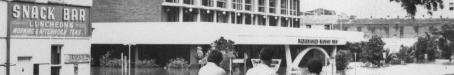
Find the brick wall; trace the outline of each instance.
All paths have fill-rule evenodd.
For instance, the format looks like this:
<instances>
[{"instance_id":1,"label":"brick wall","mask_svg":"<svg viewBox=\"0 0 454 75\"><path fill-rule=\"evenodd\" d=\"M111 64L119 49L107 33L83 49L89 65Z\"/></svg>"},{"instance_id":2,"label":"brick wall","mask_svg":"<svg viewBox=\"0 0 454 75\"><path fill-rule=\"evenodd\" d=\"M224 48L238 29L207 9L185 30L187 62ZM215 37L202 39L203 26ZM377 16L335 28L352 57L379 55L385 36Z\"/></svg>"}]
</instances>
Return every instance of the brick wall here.
<instances>
[{"instance_id":1,"label":"brick wall","mask_svg":"<svg viewBox=\"0 0 454 75\"><path fill-rule=\"evenodd\" d=\"M93 0L92 15L93 22L161 22L162 20L162 15L161 17L162 12L162 8L161 3L162 5L162 0Z\"/></svg>"}]
</instances>

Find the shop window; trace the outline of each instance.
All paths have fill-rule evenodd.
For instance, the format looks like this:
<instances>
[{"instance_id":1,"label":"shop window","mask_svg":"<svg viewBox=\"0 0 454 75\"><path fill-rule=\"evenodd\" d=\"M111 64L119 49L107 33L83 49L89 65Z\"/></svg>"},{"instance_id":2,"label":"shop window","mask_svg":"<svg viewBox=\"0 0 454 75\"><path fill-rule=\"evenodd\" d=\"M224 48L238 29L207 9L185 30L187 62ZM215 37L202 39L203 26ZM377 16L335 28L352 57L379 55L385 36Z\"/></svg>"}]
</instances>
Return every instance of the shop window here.
<instances>
[{"instance_id":1,"label":"shop window","mask_svg":"<svg viewBox=\"0 0 454 75\"><path fill-rule=\"evenodd\" d=\"M51 64L60 64L61 60L61 50L63 45L52 45L51 48Z\"/></svg>"},{"instance_id":2,"label":"shop window","mask_svg":"<svg viewBox=\"0 0 454 75\"><path fill-rule=\"evenodd\" d=\"M312 26L310 25L306 25L306 28L310 29Z\"/></svg>"},{"instance_id":3,"label":"shop window","mask_svg":"<svg viewBox=\"0 0 454 75\"><path fill-rule=\"evenodd\" d=\"M330 30L330 28L331 30L330 25L323 25L325 26L325 30Z\"/></svg>"},{"instance_id":4,"label":"shop window","mask_svg":"<svg viewBox=\"0 0 454 75\"><path fill-rule=\"evenodd\" d=\"M33 75L39 75L39 64L33 64Z\"/></svg>"},{"instance_id":5,"label":"shop window","mask_svg":"<svg viewBox=\"0 0 454 75\"><path fill-rule=\"evenodd\" d=\"M49 75L60 75L60 71L61 67L59 66L52 66L51 69L51 74Z\"/></svg>"},{"instance_id":6,"label":"shop window","mask_svg":"<svg viewBox=\"0 0 454 75\"><path fill-rule=\"evenodd\" d=\"M165 2L176 3L178 3L179 0L165 0Z\"/></svg>"}]
</instances>

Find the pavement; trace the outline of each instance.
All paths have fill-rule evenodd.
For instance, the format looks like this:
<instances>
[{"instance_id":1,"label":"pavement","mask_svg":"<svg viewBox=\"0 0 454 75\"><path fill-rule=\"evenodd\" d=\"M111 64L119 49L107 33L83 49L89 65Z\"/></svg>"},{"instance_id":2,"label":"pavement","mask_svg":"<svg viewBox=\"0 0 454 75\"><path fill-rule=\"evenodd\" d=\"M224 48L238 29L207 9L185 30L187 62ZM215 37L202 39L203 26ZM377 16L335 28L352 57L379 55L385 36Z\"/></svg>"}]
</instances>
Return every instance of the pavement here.
<instances>
[{"instance_id":1,"label":"pavement","mask_svg":"<svg viewBox=\"0 0 454 75\"><path fill-rule=\"evenodd\" d=\"M338 74L341 75L454 75L454 62L449 63L449 61L447 60L438 60L438 58L435 62L427 63L412 63L404 65L390 65L386 67L374 68L366 67L362 67L363 64L359 62L352 62L349 66L351 67L350 68L346 70L344 74Z\"/></svg>"}]
</instances>

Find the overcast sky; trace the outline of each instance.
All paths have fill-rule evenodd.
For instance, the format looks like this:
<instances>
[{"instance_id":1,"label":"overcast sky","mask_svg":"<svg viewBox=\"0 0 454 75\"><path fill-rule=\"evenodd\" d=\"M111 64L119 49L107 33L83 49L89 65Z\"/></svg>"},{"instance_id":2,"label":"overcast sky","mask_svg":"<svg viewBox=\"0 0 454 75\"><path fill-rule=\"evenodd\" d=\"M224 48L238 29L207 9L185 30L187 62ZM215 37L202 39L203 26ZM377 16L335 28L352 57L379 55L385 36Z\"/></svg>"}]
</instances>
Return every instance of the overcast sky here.
<instances>
[{"instance_id":1,"label":"overcast sky","mask_svg":"<svg viewBox=\"0 0 454 75\"><path fill-rule=\"evenodd\" d=\"M395 2L391 2L388 0L301 0L302 7L301 8L302 11L307 11L312 10L318 8L323 8L331 10L335 10L338 14L343 13L345 13L351 15L355 15L359 17L360 18L368 18L373 15L373 18L387 18L385 17L389 16L392 18L405 16L407 15L405 11L401 6L400 8L400 4ZM441 15L445 17L447 16L451 18L454 17L454 12L442 11L438 12L435 12L433 16L431 17L435 17L437 18ZM428 18L427 13L427 11L421 8L420 10L419 8L416 17L419 18L423 16L421 15L425 15L425 18ZM450 1L454 1L454 0L444 0L445 2L445 6L448 7L447 3ZM447 8L443 9L447 11Z\"/></svg>"}]
</instances>

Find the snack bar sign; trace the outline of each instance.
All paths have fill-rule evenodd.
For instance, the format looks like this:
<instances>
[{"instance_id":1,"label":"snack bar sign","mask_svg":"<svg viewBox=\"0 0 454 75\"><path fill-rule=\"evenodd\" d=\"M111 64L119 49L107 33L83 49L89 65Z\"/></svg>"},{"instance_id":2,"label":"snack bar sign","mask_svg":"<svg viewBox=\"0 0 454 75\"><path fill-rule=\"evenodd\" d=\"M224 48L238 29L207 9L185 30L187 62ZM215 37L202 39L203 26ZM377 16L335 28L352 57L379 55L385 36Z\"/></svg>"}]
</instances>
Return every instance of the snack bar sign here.
<instances>
[{"instance_id":1,"label":"snack bar sign","mask_svg":"<svg viewBox=\"0 0 454 75\"><path fill-rule=\"evenodd\" d=\"M9 4L8 15L10 28L10 32L12 36L27 36L50 37L48 36L57 37L88 37L89 35L90 22L89 15L89 9L86 7L75 7L59 5L50 5L31 3L21 3L11 2Z\"/></svg>"}]
</instances>

